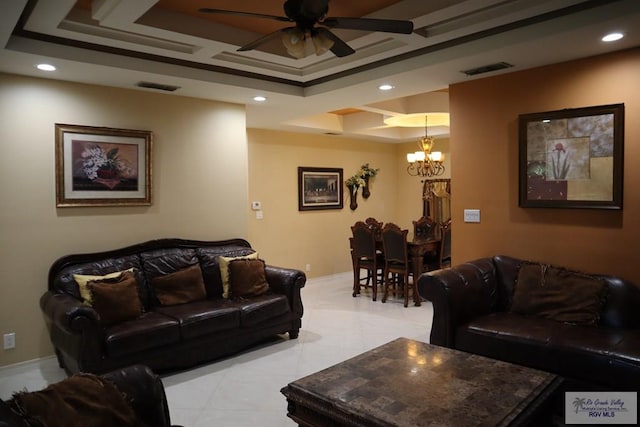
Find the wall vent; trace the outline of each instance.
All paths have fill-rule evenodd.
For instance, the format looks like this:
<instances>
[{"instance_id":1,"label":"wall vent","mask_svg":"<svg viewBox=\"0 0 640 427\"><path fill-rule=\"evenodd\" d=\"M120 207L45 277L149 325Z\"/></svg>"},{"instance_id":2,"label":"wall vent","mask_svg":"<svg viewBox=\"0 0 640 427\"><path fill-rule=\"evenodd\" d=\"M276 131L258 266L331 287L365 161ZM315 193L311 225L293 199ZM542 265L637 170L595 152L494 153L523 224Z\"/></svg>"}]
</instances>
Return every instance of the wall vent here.
<instances>
[{"instance_id":1,"label":"wall vent","mask_svg":"<svg viewBox=\"0 0 640 427\"><path fill-rule=\"evenodd\" d=\"M155 89L169 92L173 92L180 88L179 86L167 85L157 83L141 81L141 82L136 83L136 86L144 88Z\"/></svg>"},{"instance_id":2,"label":"wall vent","mask_svg":"<svg viewBox=\"0 0 640 427\"><path fill-rule=\"evenodd\" d=\"M498 63L486 65L475 68L462 71L461 72L469 76L473 76L485 73L513 67L513 65L505 62L498 62Z\"/></svg>"}]
</instances>

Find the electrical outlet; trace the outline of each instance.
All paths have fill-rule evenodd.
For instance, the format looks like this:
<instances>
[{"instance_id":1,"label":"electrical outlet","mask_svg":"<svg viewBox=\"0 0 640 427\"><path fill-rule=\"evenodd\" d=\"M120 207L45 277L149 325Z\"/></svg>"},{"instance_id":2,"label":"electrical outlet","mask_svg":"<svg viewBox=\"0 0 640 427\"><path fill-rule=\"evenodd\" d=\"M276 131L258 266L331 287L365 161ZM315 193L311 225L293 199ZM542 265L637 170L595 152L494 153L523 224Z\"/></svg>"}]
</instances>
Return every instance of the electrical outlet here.
<instances>
[{"instance_id":1,"label":"electrical outlet","mask_svg":"<svg viewBox=\"0 0 640 427\"><path fill-rule=\"evenodd\" d=\"M305 271L310 272L311 270L311 264L306 264L305 269Z\"/></svg>"},{"instance_id":2,"label":"electrical outlet","mask_svg":"<svg viewBox=\"0 0 640 427\"><path fill-rule=\"evenodd\" d=\"M4 349L11 349L15 348L15 333L6 333L8 334L4 334Z\"/></svg>"}]
</instances>

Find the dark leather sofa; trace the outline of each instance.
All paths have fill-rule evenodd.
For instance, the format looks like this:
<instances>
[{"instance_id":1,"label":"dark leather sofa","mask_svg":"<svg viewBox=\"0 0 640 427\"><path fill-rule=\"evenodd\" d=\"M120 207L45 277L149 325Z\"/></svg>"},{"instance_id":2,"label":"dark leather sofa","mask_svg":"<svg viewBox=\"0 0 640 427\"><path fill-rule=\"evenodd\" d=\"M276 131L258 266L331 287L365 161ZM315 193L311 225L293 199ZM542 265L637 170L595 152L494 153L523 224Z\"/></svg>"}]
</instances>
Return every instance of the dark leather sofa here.
<instances>
[{"instance_id":1,"label":"dark leather sofa","mask_svg":"<svg viewBox=\"0 0 640 427\"><path fill-rule=\"evenodd\" d=\"M170 418L164 387L160 378L147 367L142 365L135 365L104 374L102 378L108 381L118 389L132 409L139 421L150 427L171 427ZM27 424L11 401L5 402L0 400L0 427L26 427L33 424ZM65 400L67 405L74 407L74 399ZM54 413L61 408L52 409ZM83 393L83 390L77 390L78 393ZM90 406L92 402L85 402ZM29 416L34 416L34 414L25 414ZM109 424L105 419L105 425Z\"/></svg>"},{"instance_id":2,"label":"dark leather sofa","mask_svg":"<svg viewBox=\"0 0 640 427\"><path fill-rule=\"evenodd\" d=\"M305 284L306 277L303 271L266 265L265 272L269 290L266 294L245 298L223 298L219 264L219 256L232 257L244 256L255 252L247 241L240 239L220 241L203 241L179 239L160 239L106 252L63 256L50 267L47 292L41 297L40 304L60 366L70 373L83 372L102 373L133 364L144 364L156 371L181 369L229 355L268 339L274 335L288 333L291 340L298 337L303 312L300 290ZM73 274L103 275L134 268L143 313L136 319L105 326L94 308L83 303ZM200 266L206 291L206 299L172 306L161 306L150 283L153 278L169 274L196 264Z\"/></svg>"},{"instance_id":3,"label":"dark leather sofa","mask_svg":"<svg viewBox=\"0 0 640 427\"><path fill-rule=\"evenodd\" d=\"M605 275L589 275L605 282L607 295L597 324L588 326L567 323L540 317L515 313L510 310L520 267L525 261L505 256L497 256L472 261L447 269L426 273L419 278L418 289L421 296L432 302L434 313L430 343L555 373L567 379L567 383L613 390L640 390L640 287L623 279Z\"/></svg>"}]
</instances>

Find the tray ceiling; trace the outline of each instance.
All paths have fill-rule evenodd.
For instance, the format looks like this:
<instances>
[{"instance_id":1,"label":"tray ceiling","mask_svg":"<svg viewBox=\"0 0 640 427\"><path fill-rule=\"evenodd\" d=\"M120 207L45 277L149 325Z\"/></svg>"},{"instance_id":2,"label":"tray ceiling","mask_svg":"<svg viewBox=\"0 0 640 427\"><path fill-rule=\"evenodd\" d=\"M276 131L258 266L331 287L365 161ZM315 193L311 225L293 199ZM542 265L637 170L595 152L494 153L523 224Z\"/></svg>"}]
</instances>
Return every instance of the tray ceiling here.
<instances>
[{"instance_id":1,"label":"tray ceiling","mask_svg":"<svg viewBox=\"0 0 640 427\"><path fill-rule=\"evenodd\" d=\"M269 19L198 13L203 7L284 16L283 1L179 0L13 0L0 5L1 71L97 84L151 90L135 86L141 82L177 87L173 94L247 104L247 126L307 132L341 134L392 142L408 141L423 130L388 127L382 121L384 116L429 111L433 104L433 91L445 89L452 83L640 45L635 23L640 21L640 3L636 0L601 1L581 0L373 0L364 1L330 0L328 17L361 17L412 20L415 32L409 35L348 30L331 30L356 50L355 54L340 59L329 53L296 59L289 56L278 38L253 51L237 52L238 47L290 24ZM598 41L602 33L611 29L625 30L627 37L613 48ZM514 67L470 77L460 71L502 62ZM43 76L32 67L35 62L48 60L58 66L58 72ZM376 90L380 83L391 83L395 88L387 93ZM259 105L250 99L258 93L267 97L267 102ZM436 131L446 135L447 128Z\"/></svg>"}]
</instances>

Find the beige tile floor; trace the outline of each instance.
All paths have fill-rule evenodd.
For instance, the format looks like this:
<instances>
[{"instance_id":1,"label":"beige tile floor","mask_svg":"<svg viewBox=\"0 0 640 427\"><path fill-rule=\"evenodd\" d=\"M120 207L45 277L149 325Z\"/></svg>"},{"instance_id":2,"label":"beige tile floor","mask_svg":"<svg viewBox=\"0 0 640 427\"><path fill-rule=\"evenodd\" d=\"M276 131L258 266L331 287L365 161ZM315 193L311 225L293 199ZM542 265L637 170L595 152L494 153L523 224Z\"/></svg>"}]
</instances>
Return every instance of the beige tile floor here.
<instances>
[{"instance_id":1,"label":"beige tile floor","mask_svg":"<svg viewBox=\"0 0 640 427\"><path fill-rule=\"evenodd\" d=\"M369 290L354 299L351 295L352 274L346 273L309 280L301 293L305 309L299 339L289 340L286 335L272 342L225 359L182 372L163 376L170 410L172 423L190 427L243 427L248 426L264 427L295 426L286 416L286 400L279 390L290 382L402 336L427 342L432 320L432 305L426 301L421 307L410 306L404 309L402 300L391 298L385 303L371 301ZM38 390L65 377L53 357L40 360L0 369L0 398L7 399L14 390Z\"/></svg>"}]
</instances>

